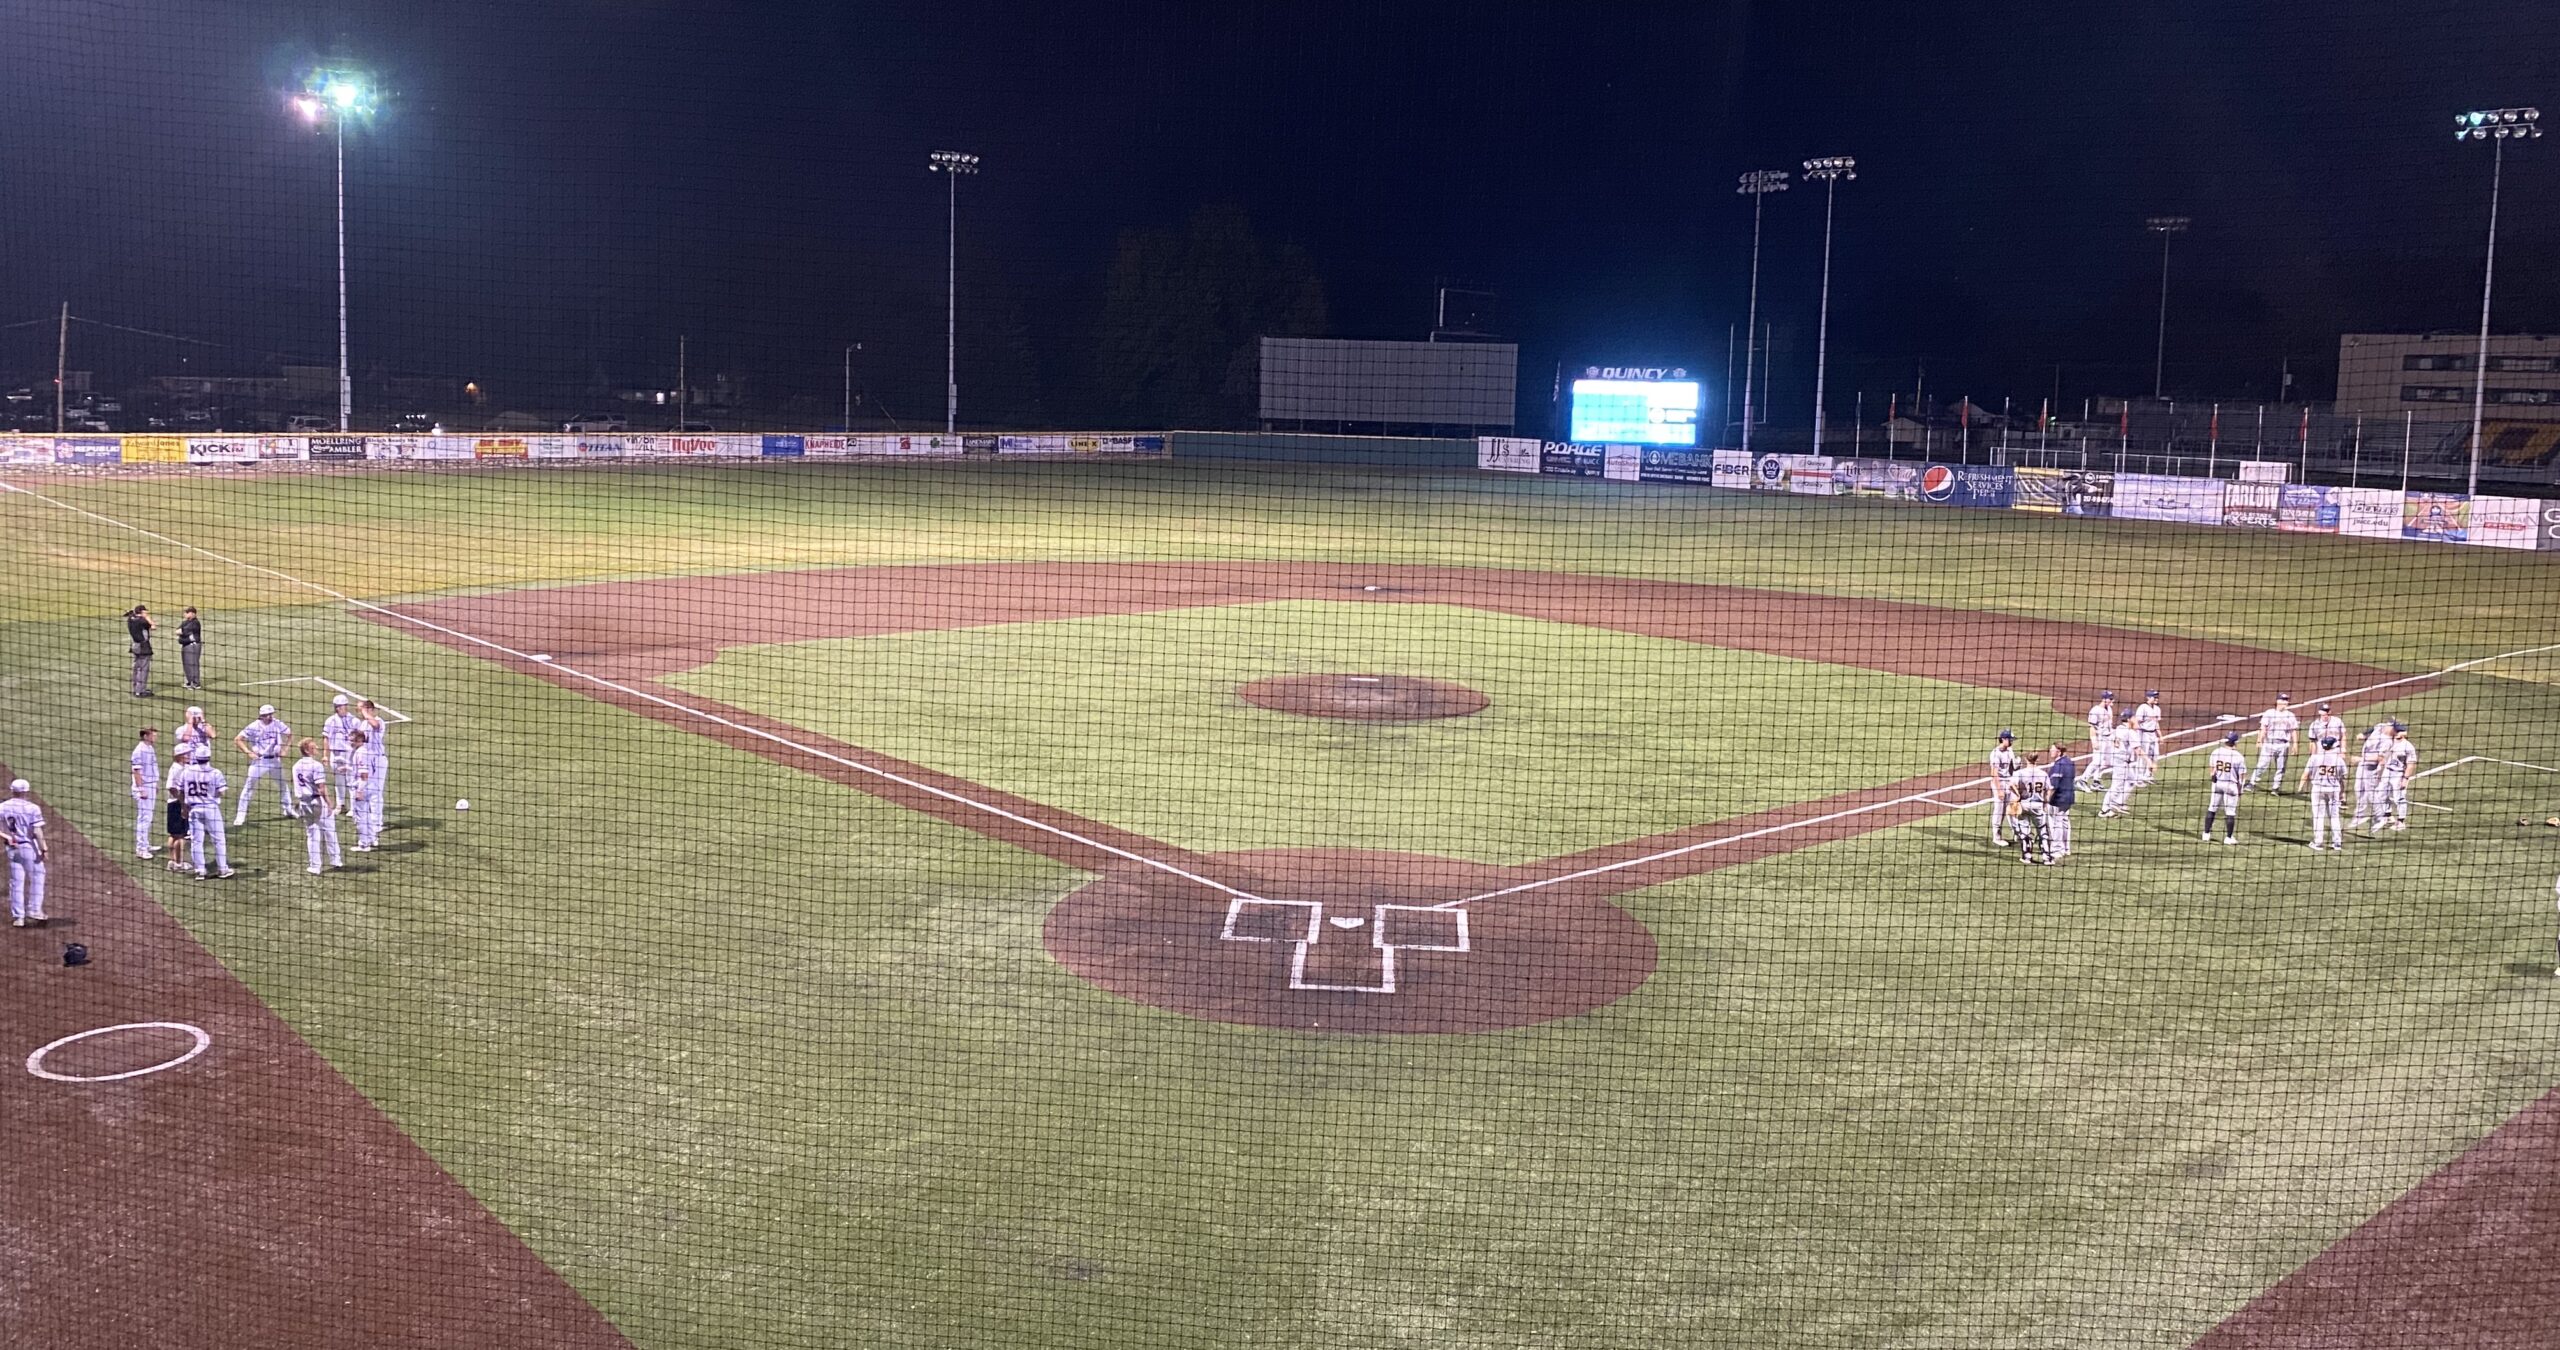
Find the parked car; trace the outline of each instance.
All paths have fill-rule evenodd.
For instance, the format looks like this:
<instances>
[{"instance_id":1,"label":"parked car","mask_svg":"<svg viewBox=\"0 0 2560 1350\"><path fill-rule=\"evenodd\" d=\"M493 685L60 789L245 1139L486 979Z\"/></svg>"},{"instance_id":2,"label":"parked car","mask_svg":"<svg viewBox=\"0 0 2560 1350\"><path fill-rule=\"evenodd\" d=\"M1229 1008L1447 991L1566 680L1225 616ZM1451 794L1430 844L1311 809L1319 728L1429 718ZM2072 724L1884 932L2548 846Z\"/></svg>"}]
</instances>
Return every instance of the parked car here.
<instances>
[{"instance_id":1,"label":"parked car","mask_svg":"<svg viewBox=\"0 0 2560 1350\"><path fill-rule=\"evenodd\" d=\"M699 421L686 421L678 424L674 429L676 434L714 433L716 429L711 423Z\"/></svg>"},{"instance_id":2,"label":"parked car","mask_svg":"<svg viewBox=\"0 0 2560 1350\"><path fill-rule=\"evenodd\" d=\"M296 413L287 418L286 430L291 433L325 432L335 430L335 417L318 414Z\"/></svg>"},{"instance_id":3,"label":"parked car","mask_svg":"<svg viewBox=\"0 0 2560 1350\"><path fill-rule=\"evenodd\" d=\"M628 419L618 414L581 414L565 422L562 426L562 431L568 433L619 433L629 431Z\"/></svg>"}]
</instances>

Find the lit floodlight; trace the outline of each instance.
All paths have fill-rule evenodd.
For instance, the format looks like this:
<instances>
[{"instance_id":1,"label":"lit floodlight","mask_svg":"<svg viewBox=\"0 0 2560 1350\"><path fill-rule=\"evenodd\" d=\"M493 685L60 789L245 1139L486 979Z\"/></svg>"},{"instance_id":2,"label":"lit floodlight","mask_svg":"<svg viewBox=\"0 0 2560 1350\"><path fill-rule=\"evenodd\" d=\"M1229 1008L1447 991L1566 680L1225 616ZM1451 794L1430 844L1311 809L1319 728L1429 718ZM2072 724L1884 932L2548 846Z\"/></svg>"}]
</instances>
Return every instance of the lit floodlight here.
<instances>
[{"instance_id":1,"label":"lit floodlight","mask_svg":"<svg viewBox=\"0 0 2560 1350\"><path fill-rule=\"evenodd\" d=\"M306 121L317 124L326 114L326 105L320 100L311 96L305 95L296 97L290 101L294 111Z\"/></svg>"},{"instance_id":2,"label":"lit floodlight","mask_svg":"<svg viewBox=\"0 0 2560 1350\"><path fill-rule=\"evenodd\" d=\"M1784 171L1751 171L1739 176L1737 192L1742 195L1758 196L1787 189L1789 175Z\"/></svg>"},{"instance_id":3,"label":"lit floodlight","mask_svg":"<svg viewBox=\"0 0 2560 1350\"><path fill-rule=\"evenodd\" d=\"M1854 157L1844 156L1830 156L1810 159L1803 162L1803 178L1807 181L1832 182L1842 180L1854 180L1856 164Z\"/></svg>"},{"instance_id":4,"label":"lit floodlight","mask_svg":"<svg viewBox=\"0 0 2560 1350\"><path fill-rule=\"evenodd\" d=\"M2465 490L2476 497L2483 440L2485 407L2500 200L2505 141L2541 137L2538 107L2521 106L2468 112L2457 116L2457 139L2488 140L2494 144L2478 344L2473 364L2474 382L2470 436L2470 460Z\"/></svg>"},{"instance_id":5,"label":"lit floodlight","mask_svg":"<svg viewBox=\"0 0 2560 1350\"><path fill-rule=\"evenodd\" d=\"M2177 234L2186 232L2192 223L2191 217L2179 216L2152 216L2145 219L2146 228L2151 232L2165 234Z\"/></svg>"},{"instance_id":6,"label":"lit floodlight","mask_svg":"<svg viewBox=\"0 0 2560 1350\"><path fill-rule=\"evenodd\" d=\"M980 158L977 154L957 151L936 151L929 154L929 171L961 175L977 173Z\"/></svg>"},{"instance_id":7,"label":"lit floodlight","mask_svg":"<svg viewBox=\"0 0 2560 1350\"><path fill-rule=\"evenodd\" d=\"M2479 140L2539 138L2543 133L2539 125L2539 109L2534 107L2512 107L2468 112L2457 116L2457 139Z\"/></svg>"}]
</instances>

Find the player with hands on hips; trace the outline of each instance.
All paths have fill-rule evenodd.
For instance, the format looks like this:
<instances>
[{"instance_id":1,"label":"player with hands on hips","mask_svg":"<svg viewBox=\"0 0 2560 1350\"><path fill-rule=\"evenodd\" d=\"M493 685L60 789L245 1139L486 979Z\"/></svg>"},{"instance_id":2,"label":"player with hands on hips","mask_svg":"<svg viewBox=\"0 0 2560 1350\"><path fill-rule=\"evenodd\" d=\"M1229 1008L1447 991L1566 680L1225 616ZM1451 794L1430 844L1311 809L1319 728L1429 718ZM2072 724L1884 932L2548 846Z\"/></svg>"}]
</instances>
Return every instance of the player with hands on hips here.
<instances>
[{"instance_id":1,"label":"player with hands on hips","mask_svg":"<svg viewBox=\"0 0 2560 1350\"><path fill-rule=\"evenodd\" d=\"M2278 693L2273 706L2261 713L2258 719L2258 752L2256 762L2249 774L2247 787L2257 788L2260 776L2272 768L2272 776L2265 791L2280 794L2300 722L2298 715L2291 710L2289 695Z\"/></svg>"},{"instance_id":2,"label":"player with hands on hips","mask_svg":"<svg viewBox=\"0 0 2560 1350\"><path fill-rule=\"evenodd\" d=\"M2136 707L2130 715L2130 719L2141 734L2145 764L2155 764L2161 752L2161 729L2164 713L2158 690L2146 691L2144 702ZM2144 776L2147 783L2149 775L2147 771Z\"/></svg>"},{"instance_id":3,"label":"player with hands on hips","mask_svg":"<svg viewBox=\"0 0 2560 1350\"><path fill-rule=\"evenodd\" d=\"M2339 752L2337 737L2325 737L2316 742L2319 748L2306 763L2300 786L2308 791L2312 810L2312 837L2308 847L2312 850L2342 851L2345 828L2341 818L2341 800L2348 774L2348 766L2344 755Z\"/></svg>"},{"instance_id":4,"label":"player with hands on hips","mask_svg":"<svg viewBox=\"0 0 2560 1350\"><path fill-rule=\"evenodd\" d=\"M2113 734L2118 721L2113 690L2104 690L2086 714L2086 721L2090 731L2091 763L2082 780L2094 789L2101 777L2112 779L2113 765Z\"/></svg>"},{"instance_id":5,"label":"player with hands on hips","mask_svg":"<svg viewBox=\"0 0 2560 1350\"><path fill-rule=\"evenodd\" d=\"M227 861L227 837L224 827L221 798L228 789L228 779L213 765L210 747L196 747L191 760L173 777L173 787L187 809L193 873L199 880L207 876L207 848L210 843L213 864L219 877L229 878L234 874Z\"/></svg>"},{"instance_id":6,"label":"player with hands on hips","mask_svg":"<svg viewBox=\"0 0 2560 1350\"><path fill-rule=\"evenodd\" d=\"M2375 813L2373 832L2378 835L2387 823L2392 831L2406 831L2409 813L2409 787L2418 763L2418 751L2406 735L2405 724L2395 721L2390 724L2390 742L2385 751L2380 776L2380 793Z\"/></svg>"},{"instance_id":7,"label":"player with hands on hips","mask_svg":"<svg viewBox=\"0 0 2560 1350\"><path fill-rule=\"evenodd\" d=\"M0 852L6 855L10 906L13 927L44 927L49 921L46 911L46 893L49 850L44 831L45 823L41 808L31 799L32 787L26 779L11 781L7 800L0 802Z\"/></svg>"},{"instance_id":8,"label":"player with hands on hips","mask_svg":"<svg viewBox=\"0 0 2560 1350\"><path fill-rule=\"evenodd\" d=\"M2014 734L2005 729L1998 733L1996 746L1986 757L1992 789L1991 837L1995 847L2009 847L2008 829L2015 811L2016 796L2010 782L2022 763L2013 747Z\"/></svg>"},{"instance_id":9,"label":"player with hands on hips","mask_svg":"<svg viewBox=\"0 0 2560 1350\"><path fill-rule=\"evenodd\" d=\"M258 717L234 736L234 744L250 761L240 792L232 824L245 825L251 797L257 784L264 778L278 778L277 789L283 813L292 815L289 781L283 757L292 729L277 716L272 704L259 708Z\"/></svg>"},{"instance_id":10,"label":"player with hands on hips","mask_svg":"<svg viewBox=\"0 0 2560 1350\"><path fill-rule=\"evenodd\" d=\"M292 772L291 784L295 808L305 825L309 874L321 874L324 844L330 867L343 867L337 828L338 806L327 766L320 758L320 743L308 737L299 743L300 757Z\"/></svg>"},{"instance_id":11,"label":"player with hands on hips","mask_svg":"<svg viewBox=\"0 0 2560 1350\"><path fill-rule=\"evenodd\" d=\"M2209 797L2200 838L2209 843L2216 814L2221 814L2226 821L2225 845L2237 845L2237 814L2248 771L2247 761L2238 747L2240 732L2226 732L2223 744L2212 752L2209 763Z\"/></svg>"}]
</instances>

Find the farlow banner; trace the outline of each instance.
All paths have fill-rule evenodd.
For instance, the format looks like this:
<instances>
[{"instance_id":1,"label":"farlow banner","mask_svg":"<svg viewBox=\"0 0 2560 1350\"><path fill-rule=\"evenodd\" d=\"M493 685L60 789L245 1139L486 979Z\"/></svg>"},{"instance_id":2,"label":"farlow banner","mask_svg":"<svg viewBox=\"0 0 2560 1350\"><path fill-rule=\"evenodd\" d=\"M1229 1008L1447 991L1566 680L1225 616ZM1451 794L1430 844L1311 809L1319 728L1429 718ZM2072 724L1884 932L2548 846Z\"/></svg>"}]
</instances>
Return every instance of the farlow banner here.
<instances>
[{"instance_id":1,"label":"farlow banner","mask_svg":"<svg viewBox=\"0 0 2560 1350\"><path fill-rule=\"evenodd\" d=\"M2282 485L2277 481L2252 480L2229 483L2224 486L2222 524L2228 528L2273 529L2277 527Z\"/></svg>"}]
</instances>

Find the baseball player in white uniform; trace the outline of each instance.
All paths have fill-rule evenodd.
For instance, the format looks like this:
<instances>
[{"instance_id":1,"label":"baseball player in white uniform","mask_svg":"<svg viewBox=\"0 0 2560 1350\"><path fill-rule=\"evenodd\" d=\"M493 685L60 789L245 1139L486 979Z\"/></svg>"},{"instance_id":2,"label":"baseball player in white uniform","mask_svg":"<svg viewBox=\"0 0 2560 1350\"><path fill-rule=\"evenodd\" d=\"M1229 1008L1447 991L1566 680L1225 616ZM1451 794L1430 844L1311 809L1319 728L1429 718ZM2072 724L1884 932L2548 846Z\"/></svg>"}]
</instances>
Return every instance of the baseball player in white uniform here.
<instances>
[{"instance_id":1,"label":"baseball player in white uniform","mask_svg":"<svg viewBox=\"0 0 2560 1350\"><path fill-rule=\"evenodd\" d=\"M2373 832L2379 835L2386 820L2393 831L2406 831L2409 812L2409 786L2419 762L2418 750L2406 735L2406 725L2395 721L2390 724L2391 740L2385 752L2380 775L2380 794L2375 813Z\"/></svg>"},{"instance_id":2,"label":"baseball player in white uniform","mask_svg":"<svg viewBox=\"0 0 2560 1350\"><path fill-rule=\"evenodd\" d=\"M2390 721L2380 722L2366 734L2359 748L2355 774L2355 805L2349 828L2364 828L2370 822L2373 833L2379 833L2383 818L2380 781L2384 757L2391 744Z\"/></svg>"},{"instance_id":3,"label":"baseball player in white uniform","mask_svg":"<svg viewBox=\"0 0 2560 1350\"><path fill-rule=\"evenodd\" d=\"M24 778L10 782L8 799L0 804L0 852L6 853L10 907L13 927L43 927L49 922L45 909L48 852L42 810L31 798L32 787Z\"/></svg>"},{"instance_id":4,"label":"baseball player in white uniform","mask_svg":"<svg viewBox=\"0 0 2560 1350\"><path fill-rule=\"evenodd\" d=\"M1998 734L1996 747L1986 757L1992 791L1991 839L1996 848L2010 846L2009 826L2015 811L2016 797L2011 782L2022 762L2013 747L2014 734L2005 728Z\"/></svg>"},{"instance_id":5,"label":"baseball player in white uniform","mask_svg":"<svg viewBox=\"0 0 2560 1350\"><path fill-rule=\"evenodd\" d=\"M2111 736L2111 758L2113 767L2100 812L2102 819L2125 815L2135 790L2149 780L2151 760L2145 752L2143 738L2137 726L2131 720L2119 723Z\"/></svg>"},{"instance_id":6,"label":"baseball player in white uniform","mask_svg":"<svg viewBox=\"0 0 2560 1350\"><path fill-rule=\"evenodd\" d=\"M2046 770L2029 756L2011 774L2008 786L2012 802L2013 826L2021 852L2021 861L2031 865L2052 865L2056 860L2055 843L2046 830L2046 804L2051 786Z\"/></svg>"},{"instance_id":7,"label":"baseball player in white uniform","mask_svg":"<svg viewBox=\"0 0 2560 1350\"><path fill-rule=\"evenodd\" d=\"M375 851L381 825L379 765L372 753L369 734L360 730L351 734L349 777L345 784L350 803L350 812L357 826L356 852Z\"/></svg>"},{"instance_id":8,"label":"baseball player in white uniform","mask_svg":"<svg viewBox=\"0 0 2560 1350\"><path fill-rule=\"evenodd\" d=\"M2090 767L2080 781L2093 789L2101 777L2113 779L2113 733L2118 722L2112 690L2105 690L2087 712L2085 719L2090 731L2091 759Z\"/></svg>"},{"instance_id":9,"label":"baseball player in white uniform","mask_svg":"<svg viewBox=\"0 0 2560 1350\"><path fill-rule=\"evenodd\" d=\"M190 760L193 747L200 745L210 747L214 741L214 734L201 707L191 706L186 710L184 719L173 736L172 757L175 765L182 766Z\"/></svg>"},{"instance_id":10,"label":"baseball player in white uniform","mask_svg":"<svg viewBox=\"0 0 2560 1350\"><path fill-rule=\"evenodd\" d=\"M227 841L222 814L222 796L228 789L228 779L213 766L210 747L197 747L191 760L173 776L172 785L187 809L190 825L190 847L194 874L200 879L207 875L207 847L209 842L218 875L227 879L234 874L227 861Z\"/></svg>"},{"instance_id":11,"label":"baseball player in white uniform","mask_svg":"<svg viewBox=\"0 0 2560 1350\"><path fill-rule=\"evenodd\" d=\"M2331 704L2324 701L2317 705L2315 716L2304 729L2308 745L2316 748L2325 740L2335 742L2342 756L2349 754L2349 742L2345 722L2331 711Z\"/></svg>"},{"instance_id":12,"label":"baseball player in white uniform","mask_svg":"<svg viewBox=\"0 0 2560 1350\"><path fill-rule=\"evenodd\" d=\"M329 867L343 868L337 826L339 804L333 791L328 767L320 758L319 742L306 738L299 744L300 756L292 771L291 785L296 812L305 824L308 865L306 870L313 875L321 874L324 844Z\"/></svg>"},{"instance_id":13,"label":"baseball player in white uniform","mask_svg":"<svg viewBox=\"0 0 2560 1350\"><path fill-rule=\"evenodd\" d=\"M387 790L387 720L371 698L358 700L357 713L365 739L364 748L369 758L368 793L357 809L370 811L370 821L359 818L359 833L377 845L383 825L383 813Z\"/></svg>"},{"instance_id":14,"label":"baseball player in white uniform","mask_svg":"<svg viewBox=\"0 0 2560 1350\"><path fill-rule=\"evenodd\" d=\"M232 824L245 825L251 798L258 783L265 778L278 778L277 790L284 814L292 815L292 804L284 755L292 729L278 717L272 705L260 707L258 717L234 736L234 744L250 761L240 792Z\"/></svg>"},{"instance_id":15,"label":"baseball player in white uniform","mask_svg":"<svg viewBox=\"0 0 2560 1350\"><path fill-rule=\"evenodd\" d=\"M2155 765L2161 751L2160 731L2164 713L2157 690L2146 691L2145 701L2136 707L2130 715L2130 719L2142 735L2145 763ZM2150 775L2146 769L2144 776L2146 783Z\"/></svg>"},{"instance_id":16,"label":"baseball player in white uniform","mask_svg":"<svg viewBox=\"0 0 2560 1350\"><path fill-rule=\"evenodd\" d=\"M146 860L154 856L154 829L158 823L161 779L156 740L157 728L145 727L139 731L137 743L129 754L129 790L135 806L134 845L135 857Z\"/></svg>"},{"instance_id":17,"label":"baseball player in white uniform","mask_svg":"<svg viewBox=\"0 0 2560 1350\"><path fill-rule=\"evenodd\" d=\"M352 709L349 697L341 693L332 699L332 713L323 723L322 731L327 745L328 765L335 782L342 786L351 783L349 753L352 735L364 725ZM342 809L351 814L353 809L352 798L341 803Z\"/></svg>"},{"instance_id":18,"label":"baseball player in white uniform","mask_svg":"<svg viewBox=\"0 0 2560 1350\"><path fill-rule=\"evenodd\" d=\"M2317 741L2318 748L2308 761L2302 775L2301 786L2309 791L2312 814L2312 836L2308 847L2312 850L2342 851L2345 830L2341 815L2341 801L2348 774L2347 758L2338 750L2338 738L2326 737Z\"/></svg>"},{"instance_id":19,"label":"baseball player in white uniform","mask_svg":"<svg viewBox=\"0 0 2560 1350\"><path fill-rule=\"evenodd\" d=\"M2220 813L2226 821L2225 845L2237 845L2237 813L2248 770L2247 760L2238 748L2240 732L2226 732L2223 744L2215 749L2208 758L2209 794L2201 839L2211 843L2214 818Z\"/></svg>"},{"instance_id":20,"label":"baseball player in white uniform","mask_svg":"<svg viewBox=\"0 0 2560 1350\"><path fill-rule=\"evenodd\" d=\"M2280 794L2301 719L2291 709L2289 695L2278 693L2273 706L2261 713L2258 720L2258 752L2255 764L2249 774L2247 787L2257 789L2260 776L2272 768L2272 774L2265 791Z\"/></svg>"}]
</instances>

